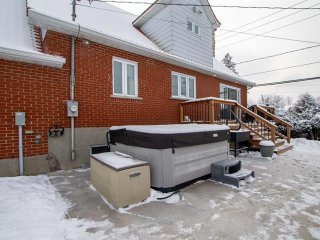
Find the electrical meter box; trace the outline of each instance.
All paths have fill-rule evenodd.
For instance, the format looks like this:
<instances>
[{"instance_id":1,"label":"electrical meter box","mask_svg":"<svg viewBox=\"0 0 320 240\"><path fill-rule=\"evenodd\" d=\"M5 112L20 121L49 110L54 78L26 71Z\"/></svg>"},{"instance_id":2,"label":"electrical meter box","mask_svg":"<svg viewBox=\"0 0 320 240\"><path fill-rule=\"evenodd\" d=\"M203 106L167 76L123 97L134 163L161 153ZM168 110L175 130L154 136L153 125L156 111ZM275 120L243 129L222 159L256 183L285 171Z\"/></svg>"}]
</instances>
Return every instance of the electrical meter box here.
<instances>
[{"instance_id":1,"label":"electrical meter box","mask_svg":"<svg viewBox=\"0 0 320 240\"><path fill-rule=\"evenodd\" d=\"M25 126L25 112L16 112L15 115L15 125L18 126Z\"/></svg>"},{"instance_id":2,"label":"electrical meter box","mask_svg":"<svg viewBox=\"0 0 320 240\"><path fill-rule=\"evenodd\" d=\"M67 116L70 117L78 117L78 102L74 101L68 101L67 104Z\"/></svg>"}]
</instances>

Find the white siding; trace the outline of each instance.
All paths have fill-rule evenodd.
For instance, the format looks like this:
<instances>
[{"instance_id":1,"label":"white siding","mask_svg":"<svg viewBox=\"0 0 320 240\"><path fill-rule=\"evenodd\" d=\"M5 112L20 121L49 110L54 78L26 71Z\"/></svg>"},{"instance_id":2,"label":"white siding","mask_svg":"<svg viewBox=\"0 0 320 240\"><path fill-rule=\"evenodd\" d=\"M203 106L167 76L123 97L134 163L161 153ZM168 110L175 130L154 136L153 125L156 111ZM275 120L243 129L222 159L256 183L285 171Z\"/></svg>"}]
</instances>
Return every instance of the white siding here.
<instances>
[{"instance_id":1,"label":"white siding","mask_svg":"<svg viewBox=\"0 0 320 240\"><path fill-rule=\"evenodd\" d=\"M201 7L196 7L196 9L202 11L202 13L194 12L192 6L176 6L170 5L163 9L141 27L141 31L145 33L149 38L163 50L172 54L212 67L213 49L213 31L212 26L203 8ZM189 19L200 26L200 36L187 30L187 20ZM172 3L181 3L200 4L200 1L196 0L173 0Z\"/></svg>"},{"instance_id":2,"label":"white siding","mask_svg":"<svg viewBox=\"0 0 320 240\"><path fill-rule=\"evenodd\" d=\"M171 11L170 7L166 7L163 9L152 18L147 21L141 28L141 31L159 47L164 51L168 51L168 48L173 44L172 39L172 22Z\"/></svg>"}]
</instances>

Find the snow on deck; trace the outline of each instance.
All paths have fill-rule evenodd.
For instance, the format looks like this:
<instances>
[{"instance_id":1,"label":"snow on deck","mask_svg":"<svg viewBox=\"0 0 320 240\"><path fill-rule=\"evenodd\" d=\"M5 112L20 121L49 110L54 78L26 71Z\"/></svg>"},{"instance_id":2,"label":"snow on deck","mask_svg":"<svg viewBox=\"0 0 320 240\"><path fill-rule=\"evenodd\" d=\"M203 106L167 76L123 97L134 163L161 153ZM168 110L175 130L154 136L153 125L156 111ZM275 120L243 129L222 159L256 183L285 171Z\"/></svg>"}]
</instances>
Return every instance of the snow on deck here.
<instances>
[{"instance_id":1,"label":"snow on deck","mask_svg":"<svg viewBox=\"0 0 320 240\"><path fill-rule=\"evenodd\" d=\"M225 101L237 103L237 101L233 100L226 99L214 97L206 97L204 98L199 98L186 101L186 102L190 103L192 102L205 101L210 100Z\"/></svg>"},{"instance_id":2,"label":"snow on deck","mask_svg":"<svg viewBox=\"0 0 320 240\"><path fill-rule=\"evenodd\" d=\"M131 131L132 131L155 134L169 134L190 133L212 131L228 130L230 129L227 125L207 124L171 124L167 125L137 125L117 126L113 126L109 129L111 130L115 130L124 129Z\"/></svg>"}]
</instances>

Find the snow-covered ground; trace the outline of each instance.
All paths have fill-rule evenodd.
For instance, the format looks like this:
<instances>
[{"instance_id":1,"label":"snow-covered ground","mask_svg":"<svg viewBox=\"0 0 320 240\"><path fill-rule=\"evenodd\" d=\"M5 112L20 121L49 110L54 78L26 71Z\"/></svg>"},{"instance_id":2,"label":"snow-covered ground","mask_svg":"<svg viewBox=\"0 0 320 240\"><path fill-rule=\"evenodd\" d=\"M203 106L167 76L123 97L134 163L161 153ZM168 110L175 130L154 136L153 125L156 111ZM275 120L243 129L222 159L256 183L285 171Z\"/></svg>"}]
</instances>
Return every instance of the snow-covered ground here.
<instances>
[{"instance_id":1,"label":"snow-covered ground","mask_svg":"<svg viewBox=\"0 0 320 240\"><path fill-rule=\"evenodd\" d=\"M257 178L254 182L246 185L239 189L210 181L201 181L182 190L183 198L175 195L164 202L158 201L157 197L167 195L152 191L151 197L142 204L118 211L112 210L90 184L89 171L70 170L53 173L48 176L44 175L26 177L0 178L0 239L42 239L53 240L71 239L209 239L320 239L320 142L301 139L294 139L294 150L283 155L268 159L260 157L259 153L242 154L239 158L246 168L255 170Z\"/></svg>"}]
</instances>

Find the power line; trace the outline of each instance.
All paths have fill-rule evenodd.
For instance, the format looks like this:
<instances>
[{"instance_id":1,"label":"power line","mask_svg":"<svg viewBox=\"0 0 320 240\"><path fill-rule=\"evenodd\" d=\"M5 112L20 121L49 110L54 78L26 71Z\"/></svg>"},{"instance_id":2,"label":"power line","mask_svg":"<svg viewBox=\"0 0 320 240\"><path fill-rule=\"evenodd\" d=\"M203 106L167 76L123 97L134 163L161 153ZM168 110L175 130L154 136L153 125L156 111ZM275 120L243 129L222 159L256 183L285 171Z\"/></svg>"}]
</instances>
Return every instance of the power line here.
<instances>
[{"instance_id":1,"label":"power line","mask_svg":"<svg viewBox=\"0 0 320 240\"><path fill-rule=\"evenodd\" d=\"M258 34L242 32L229 30L224 29L220 29L221 31L236 32L242 34L250 35L254 37L251 37L234 43L217 48L218 49L223 48L227 46L233 45L240 42L257 37L262 37L276 39L292 41L305 43L320 44L320 42L307 41L303 40L287 38L271 36L262 34ZM320 15L319 13L318 15ZM265 33L267 33L266 31Z\"/></svg>"},{"instance_id":2,"label":"power line","mask_svg":"<svg viewBox=\"0 0 320 240\"><path fill-rule=\"evenodd\" d=\"M315 17L319 16L320 14L317 14L313 15L303 19L297 21L280 27L264 32L261 34L256 34L256 36L250 37L236 42L225 45L221 47L217 48L217 50L220 49L224 48L228 46L234 45L244 41L246 41L253 38L257 37L257 36L272 32L289 26L296 24L301 22L312 18ZM248 34L249 33L239 32L240 33L244 34ZM312 43L316 43L318 42L314 42ZM224 29L219 29L222 30ZM238 31L233 31L236 32Z\"/></svg>"},{"instance_id":3,"label":"power line","mask_svg":"<svg viewBox=\"0 0 320 240\"><path fill-rule=\"evenodd\" d=\"M252 59L236 63L238 65L251 62L265 59L279 56L295 52L297 52L313 48L318 47L320 46L320 44L318 45L316 45L308 47L298 49L289 51L276 54L263 57Z\"/></svg>"},{"instance_id":4,"label":"power line","mask_svg":"<svg viewBox=\"0 0 320 240\"><path fill-rule=\"evenodd\" d=\"M320 42L316 42L300 40L287 38L278 37L270 36L262 34L258 34L241 32L231 30L221 29L220 30L228 32L235 32L248 35L255 36L270 38L275 39L285 40L298 42L316 44L320 44ZM136 16L136 15L131 13L119 11L103 8L96 7L87 5L79 4L79 3L76 5L89 8L97 9L110 12L114 12L122 14L131 15ZM150 19L167 22L180 24L181 25L186 25L186 23L184 22L175 21L171 20L162 19L151 17ZM204 28L208 28L212 29L212 27L200 26Z\"/></svg>"},{"instance_id":5,"label":"power line","mask_svg":"<svg viewBox=\"0 0 320 240\"><path fill-rule=\"evenodd\" d=\"M286 9L282 9L282 10L269 14L261 18L259 18L255 20L240 26L230 30L235 30L243 28L243 27L248 26L252 24L260 21L269 17L277 14L283 11L288 10ZM289 6L288 8L293 7L307 1L308 1L310 0L305 0L300 2ZM229 33L226 32L224 33L218 34L216 37L222 36Z\"/></svg>"},{"instance_id":6,"label":"power line","mask_svg":"<svg viewBox=\"0 0 320 240\"><path fill-rule=\"evenodd\" d=\"M298 65L292 66L276 69L270 70L261 72L251 73L253 74L242 75L241 77L251 76L260 74L272 72L277 71L288 69L299 67L310 65L316 64L320 63L320 61L316 61L318 62L314 62Z\"/></svg>"},{"instance_id":7,"label":"power line","mask_svg":"<svg viewBox=\"0 0 320 240\"><path fill-rule=\"evenodd\" d=\"M307 9L302 9L304 10L300 10L295 12L281 17L268 22L246 30L243 32L249 32L247 31L253 30L259 28L263 26L265 26L280 20L291 16L297 14L306 10ZM241 33L237 33L237 34L217 40L218 41L220 42L225 40L228 39L232 38L240 34ZM311 7L319 5L320 3L316 3L318 4L315 4L309 7L311 8Z\"/></svg>"},{"instance_id":8,"label":"power line","mask_svg":"<svg viewBox=\"0 0 320 240\"><path fill-rule=\"evenodd\" d=\"M153 3L140 1L139 2L127 1L106 0L92 0L95 1L99 2L116 3L136 4L145 4L149 5L152 4L157 5L161 5L184 6L199 6L206 7L225 8L233 8L252 9L267 9L272 10L276 9L289 10L287 9L294 10L300 10L304 9L313 10L320 10L320 8L313 8L293 7L283 7L275 6L271 7L267 6L251 6L231 5L221 5L201 4L197 4L177 3L165 3L157 2Z\"/></svg>"},{"instance_id":9,"label":"power line","mask_svg":"<svg viewBox=\"0 0 320 240\"><path fill-rule=\"evenodd\" d=\"M272 85L276 85L285 84L306 81L316 80L320 79L320 76L317 77L305 78L290 80L289 80L274 82L260 84L256 84L254 87L268 86Z\"/></svg>"}]
</instances>

